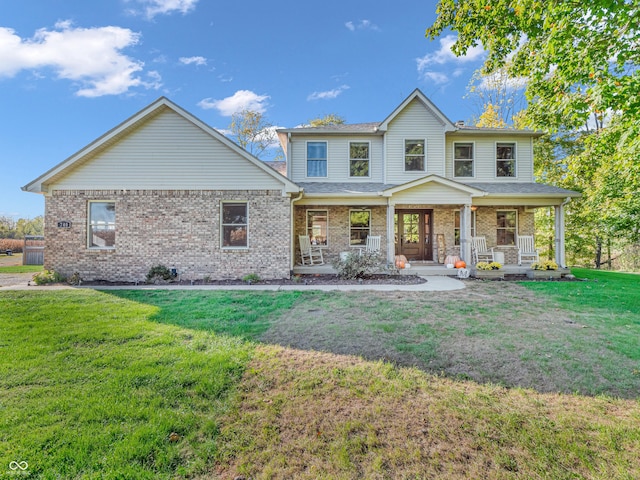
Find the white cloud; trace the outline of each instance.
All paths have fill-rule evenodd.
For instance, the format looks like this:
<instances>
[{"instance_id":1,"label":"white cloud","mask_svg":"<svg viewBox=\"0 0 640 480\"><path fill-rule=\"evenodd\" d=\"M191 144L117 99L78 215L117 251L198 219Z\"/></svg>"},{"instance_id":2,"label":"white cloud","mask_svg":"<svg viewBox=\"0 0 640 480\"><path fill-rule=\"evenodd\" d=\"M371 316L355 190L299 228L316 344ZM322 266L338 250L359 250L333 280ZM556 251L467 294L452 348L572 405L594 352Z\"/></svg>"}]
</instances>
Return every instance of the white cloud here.
<instances>
[{"instance_id":1,"label":"white cloud","mask_svg":"<svg viewBox=\"0 0 640 480\"><path fill-rule=\"evenodd\" d=\"M220 100L208 98L201 100L197 105L204 109L217 109L222 116L231 116L235 113L245 110L249 110L261 113L266 112L267 102L270 96L266 95L260 95L248 90L239 90L231 96Z\"/></svg>"},{"instance_id":2,"label":"white cloud","mask_svg":"<svg viewBox=\"0 0 640 480\"><path fill-rule=\"evenodd\" d=\"M157 77L151 82L146 82L138 75L143 69L144 63L122 54L121 50L137 44L141 35L125 28L112 26L88 28L73 28L71 22L66 21L57 23L54 30L39 29L31 39L22 39L12 29L0 27L0 77L12 77L22 70L36 70L52 68L58 78L71 80L79 83L80 87L76 94L80 96L93 97L125 93L132 87L156 88L159 81Z\"/></svg>"},{"instance_id":3,"label":"white cloud","mask_svg":"<svg viewBox=\"0 0 640 480\"><path fill-rule=\"evenodd\" d=\"M132 10L131 13L136 14L144 14L148 19L152 19L157 15L166 14L170 14L174 12L178 12L184 15L195 9L196 4L200 0L130 0L142 6L143 12Z\"/></svg>"},{"instance_id":4,"label":"white cloud","mask_svg":"<svg viewBox=\"0 0 640 480\"><path fill-rule=\"evenodd\" d=\"M193 56L191 57L180 57L179 60L181 64L187 65L194 64L198 66L207 65L207 60L205 57L199 56Z\"/></svg>"},{"instance_id":5,"label":"white cloud","mask_svg":"<svg viewBox=\"0 0 640 480\"><path fill-rule=\"evenodd\" d=\"M364 19L357 22L349 21L345 23L345 27L351 31L362 30L367 30L380 31L380 28L369 20Z\"/></svg>"},{"instance_id":6,"label":"white cloud","mask_svg":"<svg viewBox=\"0 0 640 480\"><path fill-rule=\"evenodd\" d=\"M456 41L455 35L447 35L439 40L440 48L436 51L425 55L416 59L417 67L418 71L423 78L438 84L446 83L448 80L448 75L443 72L435 71L433 67L449 64L458 65L479 60L484 56L485 52L482 46L478 46L469 48L464 56L457 57L452 51L451 48ZM459 66L451 74L456 77L461 75L461 70Z\"/></svg>"},{"instance_id":7,"label":"white cloud","mask_svg":"<svg viewBox=\"0 0 640 480\"><path fill-rule=\"evenodd\" d=\"M332 90L321 92L314 92L307 97L307 101L320 100L333 99L337 97L345 91L351 88L347 85L344 85Z\"/></svg>"},{"instance_id":8,"label":"white cloud","mask_svg":"<svg viewBox=\"0 0 640 480\"><path fill-rule=\"evenodd\" d=\"M452 35L448 35L439 40L440 44L440 48L435 52L427 54L423 57L417 59L418 70L422 70L434 65L442 65L448 63L465 63L475 61L481 59L484 55L485 52L482 46L477 46L469 48L464 56L457 57L452 51L451 48L456 41L456 37Z\"/></svg>"}]
</instances>

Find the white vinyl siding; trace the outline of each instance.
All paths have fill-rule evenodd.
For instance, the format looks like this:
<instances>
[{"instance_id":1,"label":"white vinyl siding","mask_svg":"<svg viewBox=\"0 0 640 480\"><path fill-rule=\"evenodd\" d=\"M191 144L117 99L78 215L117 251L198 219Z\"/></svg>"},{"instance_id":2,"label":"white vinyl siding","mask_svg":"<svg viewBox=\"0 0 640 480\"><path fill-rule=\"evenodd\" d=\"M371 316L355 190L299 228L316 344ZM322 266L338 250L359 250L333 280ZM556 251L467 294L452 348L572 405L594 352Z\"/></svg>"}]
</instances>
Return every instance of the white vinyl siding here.
<instances>
[{"instance_id":1,"label":"white vinyl siding","mask_svg":"<svg viewBox=\"0 0 640 480\"><path fill-rule=\"evenodd\" d=\"M210 190L256 190L283 189L283 184L236 152L176 113L166 110L150 120L139 129L134 131L114 145L105 147L83 164L78 166L58 182L51 184L51 189L81 190L94 189L120 189L143 190L157 189L176 190L180 189L191 190L205 189Z\"/></svg>"},{"instance_id":2,"label":"white vinyl siding","mask_svg":"<svg viewBox=\"0 0 640 480\"><path fill-rule=\"evenodd\" d=\"M532 143L530 138L505 135L505 137L494 135L484 137L473 135L451 135L447 141L447 167L446 176L464 182L463 178L454 177L454 166L453 149L454 142L469 143L474 143L474 182L534 182ZM516 145L516 177L496 177L496 143L510 143Z\"/></svg>"},{"instance_id":3,"label":"white vinyl siding","mask_svg":"<svg viewBox=\"0 0 640 480\"><path fill-rule=\"evenodd\" d=\"M429 174L445 175L445 145L444 126L428 108L417 99L412 102L390 122L386 137L386 150L387 182L391 184L401 184ZM405 140L422 139L426 140L425 157L426 171L405 171Z\"/></svg>"},{"instance_id":4,"label":"white vinyl siding","mask_svg":"<svg viewBox=\"0 0 640 480\"><path fill-rule=\"evenodd\" d=\"M329 136L325 137L317 136L292 136L291 149L289 157L291 164L291 181L296 182L382 182L382 136L367 136L355 135L353 136ZM327 177L306 177L307 147L307 142L316 142L319 141L327 141ZM350 177L350 143L369 143L369 177Z\"/></svg>"},{"instance_id":5,"label":"white vinyl siding","mask_svg":"<svg viewBox=\"0 0 640 480\"><path fill-rule=\"evenodd\" d=\"M428 204L432 205L441 204L457 204L470 203L471 201L469 194L457 189L436 183L430 182L423 185L414 187L394 194L392 198L395 204Z\"/></svg>"}]
</instances>

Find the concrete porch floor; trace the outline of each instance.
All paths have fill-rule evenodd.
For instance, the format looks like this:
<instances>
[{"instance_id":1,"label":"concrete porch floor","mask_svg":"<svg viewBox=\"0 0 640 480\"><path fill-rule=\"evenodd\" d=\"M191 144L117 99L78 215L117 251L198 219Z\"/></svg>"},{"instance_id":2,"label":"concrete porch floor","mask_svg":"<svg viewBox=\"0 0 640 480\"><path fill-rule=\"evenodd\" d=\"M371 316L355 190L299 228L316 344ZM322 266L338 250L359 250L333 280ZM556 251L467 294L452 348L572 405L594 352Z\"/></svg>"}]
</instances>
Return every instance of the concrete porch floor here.
<instances>
[{"instance_id":1,"label":"concrete porch floor","mask_svg":"<svg viewBox=\"0 0 640 480\"><path fill-rule=\"evenodd\" d=\"M401 269L399 274L407 275L430 276L452 276L457 277L458 273L458 269L452 268L448 268L443 264L420 262L412 262L410 268ZM293 269L294 274L298 274L302 275L307 274L311 275L318 274L337 274L335 268L330 264L308 266L296 265ZM502 267L501 271L506 275L525 275L530 268L528 264L521 265L509 264ZM570 273L569 268L560 269L563 276ZM472 275L474 270L472 266L469 269Z\"/></svg>"}]
</instances>

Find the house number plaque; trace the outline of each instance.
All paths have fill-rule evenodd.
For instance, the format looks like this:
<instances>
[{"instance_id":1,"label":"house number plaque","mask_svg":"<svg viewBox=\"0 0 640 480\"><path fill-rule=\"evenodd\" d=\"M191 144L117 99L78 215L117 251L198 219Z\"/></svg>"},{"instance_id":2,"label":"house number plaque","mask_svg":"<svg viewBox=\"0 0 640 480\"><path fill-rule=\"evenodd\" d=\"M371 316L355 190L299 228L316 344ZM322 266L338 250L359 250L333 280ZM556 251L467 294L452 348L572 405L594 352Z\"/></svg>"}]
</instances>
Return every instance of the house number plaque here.
<instances>
[{"instance_id":1,"label":"house number plaque","mask_svg":"<svg viewBox=\"0 0 640 480\"><path fill-rule=\"evenodd\" d=\"M71 228L72 224L70 221L58 221L57 223L57 227L60 228Z\"/></svg>"}]
</instances>

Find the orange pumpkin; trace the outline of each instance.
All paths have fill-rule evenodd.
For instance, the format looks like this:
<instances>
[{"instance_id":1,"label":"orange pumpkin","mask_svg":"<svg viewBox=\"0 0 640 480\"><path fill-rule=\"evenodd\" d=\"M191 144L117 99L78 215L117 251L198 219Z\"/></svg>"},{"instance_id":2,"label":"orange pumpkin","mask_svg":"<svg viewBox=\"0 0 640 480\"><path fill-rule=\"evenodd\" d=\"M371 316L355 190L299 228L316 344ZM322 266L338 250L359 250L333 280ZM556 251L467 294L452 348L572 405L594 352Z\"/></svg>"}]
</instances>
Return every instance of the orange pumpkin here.
<instances>
[{"instance_id":1,"label":"orange pumpkin","mask_svg":"<svg viewBox=\"0 0 640 480\"><path fill-rule=\"evenodd\" d=\"M406 268L405 267L405 262L402 260L398 260L396 263L397 268L402 269Z\"/></svg>"},{"instance_id":2,"label":"orange pumpkin","mask_svg":"<svg viewBox=\"0 0 640 480\"><path fill-rule=\"evenodd\" d=\"M457 268L466 268L466 263L464 261L460 260L456 262L455 261L454 267Z\"/></svg>"}]
</instances>

